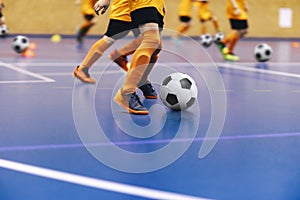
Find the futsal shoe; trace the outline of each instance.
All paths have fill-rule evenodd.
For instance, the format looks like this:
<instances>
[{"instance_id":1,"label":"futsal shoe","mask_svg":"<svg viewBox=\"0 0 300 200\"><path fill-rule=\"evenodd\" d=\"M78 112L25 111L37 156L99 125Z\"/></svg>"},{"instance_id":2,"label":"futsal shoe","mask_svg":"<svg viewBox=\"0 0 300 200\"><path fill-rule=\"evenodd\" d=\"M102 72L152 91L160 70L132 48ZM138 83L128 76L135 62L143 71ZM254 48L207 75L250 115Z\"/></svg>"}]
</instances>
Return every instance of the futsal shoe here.
<instances>
[{"instance_id":1,"label":"futsal shoe","mask_svg":"<svg viewBox=\"0 0 300 200\"><path fill-rule=\"evenodd\" d=\"M74 77L78 78L81 81L85 83L95 84L97 82L92 78L91 78L88 72L88 68L79 69L79 66L77 66L73 73Z\"/></svg>"},{"instance_id":2,"label":"futsal shoe","mask_svg":"<svg viewBox=\"0 0 300 200\"><path fill-rule=\"evenodd\" d=\"M146 97L144 98L151 99L157 99L158 96L154 88L151 83L147 83L143 85L138 88L144 93L142 94Z\"/></svg>"},{"instance_id":3,"label":"futsal shoe","mask_svg":"<svg viewBox=\"0 0 300 200\"><path fill-rule=\"evenodd\" d=\"M138 96L135 92L131 94L125 95L122 94L121 89L117 92L117 93L114 98L114 101L127 110L132 114L143 115L147 115L149 112L143 105L140 100Z\"/></svg>"},{"instance_id":4,"label":"futsal shoe","mask_svg":"<svg viewBox=\"0 0 300 200\"><path fill-rule=\"evenodd\" d=\"M122 55L116 50L114 50L114 51L110 53L109 58L114 62L120 67L124 70L127 71L128 71L129 67L128 61L126 56Z\"/></svg>"},{"instance_id":5,"label":"futsal shoe","mask_svg":"<svg viewBox=\"0 0 300 200\"><path fill-rule=\"evenodd\" d=\"M228 49L224 43L220 42L217 44L217 45L221 53L221 54L225 55L224 54L228 53L228 51L227 53Z\"/></svg>"},{"instance_id":6,"label":"futsal shoe","mask_svg":"<svg viewBox=\"0 0 300 200\"><path fill-rule=\"evenodd\" d=\"M236 55L232 53L226 53L228 54L224 54L224 60L236 62L239 61L239 57Z\"/></svg>"}]
</instances>

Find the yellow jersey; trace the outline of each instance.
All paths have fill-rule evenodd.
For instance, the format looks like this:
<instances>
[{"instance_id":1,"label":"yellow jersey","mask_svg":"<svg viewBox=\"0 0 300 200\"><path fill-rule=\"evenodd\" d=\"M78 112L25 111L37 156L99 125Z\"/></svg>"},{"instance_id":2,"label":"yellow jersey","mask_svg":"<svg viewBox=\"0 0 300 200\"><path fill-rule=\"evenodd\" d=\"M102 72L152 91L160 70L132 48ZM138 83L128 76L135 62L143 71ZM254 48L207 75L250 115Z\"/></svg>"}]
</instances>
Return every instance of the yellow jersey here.
<instances>
[{"instance_id":1,"label":"yellow jersey","mask_svg":"<svg viewBox=\"0 0 300 200\"><path fill-rule=\"evenodd\" d=\"M227 18L232 19L242 20L246 20L247 19L246 4L246 0L227 0L226 7L226 14ZM235 14L235 7L239 9L240 10L240 14L238 15Z\"/></svg>"},{"instance_id":2,"label":"yellow jersey","mask_svg":"<svg viewBox=\"0 0 300 200\"><path fill-rule=\"evenodd\" d=\"M129 7L129 0L113 0L112 4L110 8L110 19L120 20L122 21L131 22L130 12Z\"/></svg>"},{"instance_id":3,"label":"yellow jersey","mask_svg":"<svg viewBox=\"0 0 300 200\"><path fill-rule=\"evenodd\" d=\"M199 1L201 2L197 2L198 6L199 6L198 11L198 17L200 20L204 20L204 21L208 20L212 18L212 14L209 8L209 4L208 1Z\"/></svg>"},{"instance_id":4,"label":"yellow jersey","mask_svg":"<svg viewBox=\"0 0 300 200\"><path fill-rule=\"evenodd\" d=\"M193 5L193 1L191 0L181 0L179 4L178 11L178 15L180 16L191 17L191 9Z\"/></svg>"}]
</instances>

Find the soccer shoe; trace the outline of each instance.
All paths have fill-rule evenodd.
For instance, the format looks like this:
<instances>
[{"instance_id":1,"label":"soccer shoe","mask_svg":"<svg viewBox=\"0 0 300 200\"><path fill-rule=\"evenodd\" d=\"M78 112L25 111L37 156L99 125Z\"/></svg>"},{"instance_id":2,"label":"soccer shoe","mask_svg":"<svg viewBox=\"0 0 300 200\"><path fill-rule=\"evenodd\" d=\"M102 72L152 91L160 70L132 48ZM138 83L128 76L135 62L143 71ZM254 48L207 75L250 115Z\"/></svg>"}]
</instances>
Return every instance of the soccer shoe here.
<instances>
[{"instance_id":1,"label":"soccer shoe","mask_svg":"<svg viewBox=\"0 0 300 200\"><path fill-rule=\"evenodd\" d=\"M77 66L73 73L74 77L78 78L81 81L85 83L89 83L94 84L97 82L92 78L91 78L88 72L88 70L89 69L85 68L82 70L79 69L79 66Z\"/></svg>"},{"instance_id":2,"label":"soccer shoe","mask_svg":"<svg viewBox=\"0 0 300 200\"><path fill-rule=\"evenodd\" d=\"M223 55L228 54L230 53L228 48L226 47L224 47L222 51Z\"/></svg>"},{"instance_id":3,"label":"soccer shoe","mask_svg":"<svg viewBox=\"0 0 300 200\"><path fill-rule=\"evenodd\" d=\"M222 55L223 54L224 55L228 49L225 45L225 44L221 42L217 44L218 47ZM226 49L227 49L227 50L226 51Z\"/></svg>"},{"instance_id":4,"label":"soccer shoe","mask_svg":"<svg viewBox=\"0 0 300 200\"><path fill-rule=\"evenodd\" d=\"M146 83L148 84L145 84L139 87L139 89L144 93L142 94L146 97L144 98L151 99L156 99L158 96L154 88L151 83Z\"/></svg>"},{"instance_id":5,"label":"soccer shoe","mask_svg":"<svg viewBox=\"0 0 300 200\"><path fill-rule=\"evenodd\" d=\"M239 61L239 57L232 53L226 53L228 54L224 54L224 60L236 62Z\"/></svg>"},{"instance_id":6,"label":"soccer shoe","mask_svg":"<svg viewBox=\"0 0 300 200\"><path fill-rule=\"evenodd\" d=\"M122 55L116 50L115 50L111 52L109 56L109 58L123 69L123 70L128 71L128 61L126 56Z\"/></svg>"},{"instance_id":7,"label":"soccer shoe","mask_svg":"<svg viewBox=\"0 0 300 200\"><path fill-rule=\"evenodd\" d=\"M140 100L138 96L135 92L131 94L127 95L123 95L121 92L121 88L117 93L114 98L114 101L127 110L132 114L145 115L149 113L149 112L143 105Z\"/></svg>"}]
</instances>

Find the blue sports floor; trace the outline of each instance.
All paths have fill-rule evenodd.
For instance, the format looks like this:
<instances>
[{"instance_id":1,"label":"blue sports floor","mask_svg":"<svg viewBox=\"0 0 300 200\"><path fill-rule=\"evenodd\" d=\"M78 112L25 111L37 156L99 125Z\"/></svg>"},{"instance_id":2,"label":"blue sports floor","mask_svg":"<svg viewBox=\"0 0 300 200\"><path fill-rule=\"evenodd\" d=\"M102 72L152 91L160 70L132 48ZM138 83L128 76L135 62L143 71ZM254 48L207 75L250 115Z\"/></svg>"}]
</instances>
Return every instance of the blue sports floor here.
<instances>
[{"instance_id":1,"label":"blue sports floor","mask_svg":"<svg viewBox=\"0 0 300 200\"><path fill-rule=\"evenodd\" d=\"M198 87L198 98L196 104L184 112L174 112L165 108L159 100L143 100L146 107L151 108L149 116L139 116L131 115L113 102L112 97L123 81L125 73L107 58L109 52L129 42L131 38L124 39L115 43L92 68L91 74L97 81L96 85L83 84L72 77L73 70L81 61L96 38L87 38L82 48L78 49L74 38L64 38L58 43L51 43L50 38L30 37L31 41L38 45L33 58L25 58L15 53L11 48L12 37L0 40L0 200L56 200L60 199L89 200L115 200L176 199L189 200L195 199L240 200L300 200L300 100L300 49L289 40L262 40L246 39L239 42L236 51L242 60L236 63L224 62L216 46L212 46L206 51L193 40L183 39L181 44L176 44L166 37L163 42L164 48L150 78L157 89L165 76L174 71L186 73L193 77ZM253 56L254 45L266 41L273 49L273 57L268 63L257 63Z\"/></svg>"}]
</instances>

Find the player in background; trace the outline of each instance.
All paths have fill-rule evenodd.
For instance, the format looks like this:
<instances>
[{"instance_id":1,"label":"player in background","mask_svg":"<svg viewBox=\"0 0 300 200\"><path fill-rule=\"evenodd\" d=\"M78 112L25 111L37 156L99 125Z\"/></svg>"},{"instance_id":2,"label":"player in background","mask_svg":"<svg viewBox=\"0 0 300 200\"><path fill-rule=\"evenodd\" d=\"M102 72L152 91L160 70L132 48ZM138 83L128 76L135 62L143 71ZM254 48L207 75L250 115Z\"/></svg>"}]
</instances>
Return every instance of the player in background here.
<instances>
[{"instance_id":1,"label":"player in background","mask_svg":"<svg viewBox=\"0 0 300 200\"><path fill-rule=\"evenodd\" d=\"M202 26L201 27L201 34L206 34L207 32L207 22L211 21L215 30L216 33L221 31L220 28L217 18L211 11L209 7L209 1L207 0L195 0L197 5L198 4L199 4L198 15L198 19L199 17Z\"/></svg>"},{"instance_id":2,"label":"player in background","mask_svg":"<svg viewBox=\"0 0 300 200\"><path fill-rule=\"evenodd\" d=\"M88 83L97 83L89 74L89 70L92 66L103 54L115 41L124 37L132 30L134 34L137 38L128 44L125 49L127 52L122 51L121 53L115 50L110 55L111 59L117 63L120 67L127 71L127 60L125 56L133 53L140 44L141 40L139 31L131 22L131 18L129 13L128 0L115 0L111 6L111 10L109 18L109 23L106 32L103 37L93 44L89 51L80 65L74 71L74 76L83 82Z\"/></svg>"},{"instance_id":3,"label":"player in background","mask_svg":"<svg viewBox=\"0 0 300 200\"><path fill-rule=\"evenodd\" d=\"M4 5L2 1L0 0L0 26L3 25L5 25L5 19L3 15L2 10L4 7Z\"/></svg>"},{"instance_id":4,"label":"player in background","mask_svg":"<svg viewBox=\"0 0 300 200\"><path fill-rule=\"evenodd\" d=\"M86 35L91 28L92 27L96 24L96 20L95 15L96 15L94 11L94 4L98 1L96 0L76 0L75 3L76 5L81 4L81 13L82 13L84 18L84 22L80 27L77 33L76 38L77 42L82 45L84 36Z\"/></svg>"},{"instance_id":5,"label":"player in background","mask_svg":"<svg viewBox=\"0 0 300 200\"><path fill-rule=\"evenodd\" d=\"M175 41L180 38L181 35L187 31L188 31L191 26L192 14L191 15L192 8L194 5L196 6L198 18L201 24L201 29L200 34L206 34L207 32L207 22L210 21L213 23L214 28L216 32L220 32L220 29L218 21L216 16L213 15L209 8L209 4L208 0L181 0L181 1L178 8L178 12L180 24L177 29L177 32L174 37Z\"/></svg>"},{"instance_id":6,"label":"player in background","mask_svg":"<svg viewBox=\"0 0 300 200\"><path fill-rule=\"evenodd\" d=\"M248 9L247 2L246 0L227 0L226 7L226 13L228 20L229 18L230 25L232 30L231 31L218 45L222 54L223 54L225 60L232 61L239 61L239 57L238 56L234 54L234 50L238 41L246 35L248 30L248 24L247 17L248 19L247 13Z\"/></svg>"},{"instance_id":7,"label":"player in background","mask_svg":"<svg viewBox=\"0 0 300 200\"><path fill-rule=\"evenodd\" d=\"M141 43L134 53L131 62L130 68L126 74L126 78L124 84L118 91L114 98L115 102L133 114L148 114L149 112L143 105L136 93L137 86L141 89L141 87L145 97L145 91L153 98L157 98L157 94L151 84L147 82L147 78L151 71L161 49L161 40L160 31L163 27L164 9L164 0L129 0L130 16L134 25L138 27L141 33ZM95 5L95 11L103 14L109 6L111 0L99 0Z\"/></svg>"},{"instance_id":8,"label":"player in background","mask_svg":"<svg viewBox=\"0 0 300 200\"><path fill-rule=\"evenodd\" d=\"M126 71L128 70L127 65L127 60L126 56L132 54L137 48L141 44L142 38L137 36L140 36L140 32L132 22L131 24L131 18L129 14L128 0L117 0L113 2L111 8L110 19L108 27L104 37L97 41L92 47L87 54L80 66L78 66L74 71L74 76L83 82L88 83L93 83L97 82L89 75L89 70L96 60L100 58L106 49L110 47L115 41L127 35L131 30L137 38L119 50L115 50L110 54L110 58L122 68ZM157 94L149 80L146 72L144 77L143 75L138 86L142 91L145 97L150 99L157 98ZM147 71L148 70L152 69L153 65L157 61L158 55L154 55L156 56L151 57L150 62L147 67ZM139 101L135 101L134 107L139 107ZM138 100L138 98L134 99Z\"/></svg>"}]
</instances>

